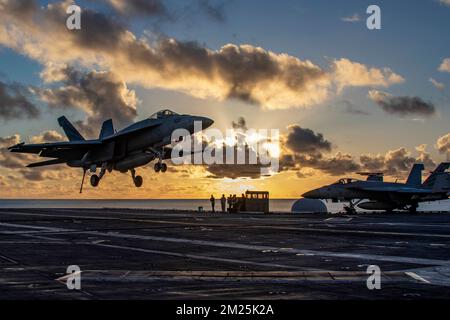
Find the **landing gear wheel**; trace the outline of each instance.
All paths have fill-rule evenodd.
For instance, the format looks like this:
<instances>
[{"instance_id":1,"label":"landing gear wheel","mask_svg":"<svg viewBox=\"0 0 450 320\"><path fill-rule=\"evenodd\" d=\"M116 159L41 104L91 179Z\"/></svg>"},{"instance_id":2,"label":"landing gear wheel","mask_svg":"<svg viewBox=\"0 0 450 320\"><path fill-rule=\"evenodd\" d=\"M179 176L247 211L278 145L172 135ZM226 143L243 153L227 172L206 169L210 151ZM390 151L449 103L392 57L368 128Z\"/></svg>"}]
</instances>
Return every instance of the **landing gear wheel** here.
<instances>
[{"instance_id":1,"label":"landing gear wheel","mask_svg":"<svg viewBox=\"0 0 450 320\"><path fill-rule=\"evenodd\" d=\"M155 163L154 168L155 172L157 172L161 171L161 165L158 161L158 163Z\"/></svg>"},{"instance_id":2,"label":"landing gear wheel","mask_svg":"<svg viewBox=\"0 0 450 320\"><path fill-rule=\"evenodd\" d=\"M347 214L356 214L356 209L354 207L348 206L344 206L344 209Z\"/></svg>"},{"instance_id":3,"label":"landing gear wheel","mask_svg":"<svg viewBox=\"0 0 450 320\"><path fill-rule=\"evenodd\" d=\"M414 214L417 213L418 204L412 204L409 209L409 212Z\"/></svg>"},{"instance_id":4,"label":"landing gear wheel","mask_svg":"<svg viewBox=\"0 0 450 320\"><path fill-rule=\"evenodd\" d=\"M136 176L133 181L134 181L135 186L139 188L140 187L141 187L143 183L143 179L142 176Z\"/></svg>"},{"instance_id":5,"label":"landing gear wheel","mask_svg":"<svg viewBox=\"0 0 450 320\"><path fill-rule=\"evenodd\" d=\"M100 179L96 174L92 175L90 178L90 182L92 187L97 187L99 183Z\"/></svg>"},{"instance_id":6,"label":"landing gear wheel","mask_svg":"<svg viewBox=\"0 0 450 320\"><path fill-rule=\"evenodd\" d=\"M167 171L167 165L164 163L162 163L161 166L161 172L163 172L163 173Z\"/></svg>"}]
</instances>

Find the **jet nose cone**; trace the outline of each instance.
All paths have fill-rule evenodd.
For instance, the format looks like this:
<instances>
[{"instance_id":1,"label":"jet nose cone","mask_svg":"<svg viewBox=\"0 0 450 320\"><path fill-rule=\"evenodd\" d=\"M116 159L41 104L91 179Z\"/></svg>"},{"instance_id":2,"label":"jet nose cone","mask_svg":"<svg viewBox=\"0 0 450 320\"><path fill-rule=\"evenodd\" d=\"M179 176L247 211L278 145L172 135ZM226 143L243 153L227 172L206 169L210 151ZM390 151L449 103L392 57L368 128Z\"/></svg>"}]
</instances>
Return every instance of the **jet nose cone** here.
<instances>
[{"instance_id":1,"label":"jet nose cone","mask_svg":"<svg viewBox=\"0 0 450 320\"><path fill-rule=\"evenodd\" d=\"M211 126L214 122L212 119L205 117L201 117L202 126L203 128L207 128Z\"/></svg>"},{"instance_id":2,"label":"jet nose cone","mask_svg":"<svg viewBox=\"0 0 450 320\"><path fill-rule=\"evenodd\" d=\"M313 190L306 192L303 194L302 193L302 197L307 198L313 199L318 198L319 198L319 192L316 188L315 190Z\"/></svg>"}]
</instances>

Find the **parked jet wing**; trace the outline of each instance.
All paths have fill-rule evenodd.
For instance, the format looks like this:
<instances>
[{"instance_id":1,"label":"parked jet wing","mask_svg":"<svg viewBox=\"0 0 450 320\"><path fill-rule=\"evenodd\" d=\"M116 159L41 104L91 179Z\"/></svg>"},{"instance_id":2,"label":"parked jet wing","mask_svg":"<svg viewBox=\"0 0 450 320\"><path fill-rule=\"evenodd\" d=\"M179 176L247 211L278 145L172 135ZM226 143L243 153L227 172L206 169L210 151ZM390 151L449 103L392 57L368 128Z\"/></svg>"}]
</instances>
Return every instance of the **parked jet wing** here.
<instances>
[{"instance_id":1,"label":"parked jet wing","mask_svg":"<svg viewBox=\"0 0 450 320\"><path fill-rule=\"evenodd\" d=\"M64 150L83 149L95 146L101 145L103 142L96 140L82 140L80 141L69 141L52 143L32 144L28 144L22 143L12 146L8 148L11 152L22 153L27 153L38 154L42 152L40 151L47 150Z\"/></svg>"},{"instance_id":2,"label":"parked jet wing","mask_svg":"<svg viewBox=\"0 0 450 320\"><path fill-rule=\"evenodd\" d=\"M376 192L388 192L401 193L422 194L427 194L431 193L431 190L423 189L419 188L399 187L394 187L387 186L383 187L360 187L348 188L350 189L363 191Z\"/></svg>"}]
</instances>

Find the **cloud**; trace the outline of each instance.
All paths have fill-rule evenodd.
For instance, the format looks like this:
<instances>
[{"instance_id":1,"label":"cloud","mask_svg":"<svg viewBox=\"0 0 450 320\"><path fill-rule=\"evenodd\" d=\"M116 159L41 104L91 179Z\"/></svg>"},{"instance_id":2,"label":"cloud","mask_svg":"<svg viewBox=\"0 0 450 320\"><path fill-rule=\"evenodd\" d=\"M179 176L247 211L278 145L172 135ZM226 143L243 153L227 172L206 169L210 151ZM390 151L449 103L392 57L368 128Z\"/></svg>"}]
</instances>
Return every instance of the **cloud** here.
<instances>
[{"instance_id":1,"label":"cloud","mask_svg":"<svg viewBox=\"0 0 450 320\"><path fill-rule=\"evenodd\" d=\"M16 134L16 135L4 137L0 137L0 167L11 169L23 168L27 161L29 161L31 157L27 154L23 154L11 153L7 148L16 144L20 142L20 136Z\"/></svg>"},{"instance_id":2,"label":"cloud","mask_svg":"<svg viewBox=\"0 0 450 320\"><path fill-rule=\"evenodd\" d=\"M46 143L62 141L66 140L66 138L59 133L53 130L48 130L50 131L45 131L40 134L40 135L31 137L31 142L33 143Z\"/></svg>"},{"instance_id":3,"label":"cloud","mask_svg":"<svg viewBox=\"0 0 450 320\"><path fill-rule=\"evenodd\" d=\"M434 161L431 157L430 153L426 152L426 149L427 145L425 144L421 144L415 148L419 155L416 159L416 163L417 162L423 163L426 169L426 170L430 170L436 167L436 163Z\"/></svg>"},{"instance_id":4,"label":"cloud","mask_svg":"<svg viewBox=\"0 0 450 320\"><path fill-rule=\"evenodd\" d=\"M436 88L440 91L443 91L445 89L445 85L443 83L439 82L433 78L430 78L429 80L434 86Z\"/></svg>"},{"instance_id":5,"label":"cloud","mask_svg":"<svg viewBox=\"0 0 450 320\"><path fill-rule=\"evenodd\" d=\"M40 114L40 112L36 105L30 101L30 97L32 93L29 88L17 83L10 84L0 81L0 119L6 120L15 119L25 118L32 119L37 118Z\"/></svg>"},{"instance_id":6,"label":"cloud","mask_svg":"<svg viewBox=\"0 0 450 320\"><path fill-rule=\"evenodd\" d=\"M426 150L426 144L419 145L415 149L418 153L417 157L413 157L409 151L404 147L389 151L384 154L370 155L372 154L362 154L359 158L359 162L354 159L352 155L339 151L332 155L327 154L331 151L332 144L320 134L316 133L310 129L301 129L301 134L292 134L296 131L291 131L287 136L282 139L283 145L282 147L283 153L280 157L280 171L297 171L307 168L321 171L332 176L358 172L358 171L383 172L387 175L395 176L402 175L410 171L413 164L417 162L423 163L427 169L432 169L436 165L431 156ZM450 133L447 138L442 137L438 144L443 149L450 148ZM295 144L288 144L289 139L286 138L291 134L291 138L297 137ZM297 125L288 127L292 130L292 128L301 128ZM312 147L301 147L303 145ZM303 136L307 137L305 140Z\"/></svg>"},{"instance_id":7,"label":"cloud","mask_svg":"<svg viewBox=\"0 0 450 320\"><path fill-rule=\"evenodd\" d=\"M296 155L296 161L299 163L300 167L306 167L316 169L333 176L336 176L357 171L360 169L360 165L356 163L351 155L342 152L338 152L332 156L325 156L321 154L315 155Z\"/></svg>"},{"instance_id":8,"label":"cloud","mask_svg":"<svg viewBox=\"0 0 450 320\"><path fill-rule=\"evenodd\" d=\"M435 106L430 102L423 101L420 97L416 97L402 96L396 97L392 96L387 93L375 90L370 90L368 95L370 99L383 109L386 112L390 114L397 115L405 116L410 115L419 115L429 117L435 114L436 112Z\"/></svg>"},{"instance_id":9,"label":"cloud","mask_svg":"<svg viewBox=\"0 0 450 320\"><path fill-rule=\"evenodd\" d=\"M446 135L439 137L436 143L436 147L440 153L450 153L450 133L446 134Z\"/></svg>"},{"instance_id":10,"label":"cloud","mask_svg":"<svg viewBox=\"0 0 450 320\"><path fill-rule=\"evenodd\" d=\"M450 0L439 0L440 3L444 5L450 6Z\"/></svg>"},{"instance_id":11,"label":"cloud","mask_svg":"<svg viewBox=\"0 0 450 320\"><path fill-rule=\"evenodd\" d=\"M350 22L352 23L361 21L361 19L358 13L354 13L353 15L345 17L342 17L341 20L345 22Z\"/></svg>"},{"instance_id":12,"label":"cloud","mask_svg":"<svg viewBox=\"0 0 450 320\"><path fill-rule=\"evenodd\" d=\"M438 69L438 70L442 72L446 72L450 73L450 58L445 58L442 62Z\"/></svg>"},{"instance_id":13,"label":"cloud","mask_svg":"<svg viewBox=\"0 0 450 320\"><path fill-rule=\"evenodd\" d=\"M285 141L285 146L295 153L316 154L325 151L331 151L331 143L325 139L321 133L316 133L310 129L301 127L297 125L292 125L287 128L291 131L287 135Z\"/></svg>"},{"instance_id":14,"label":"cloud","mask_svg":"<svg viewBox=\"0 0 450 320\"><path fill-rule=\"evenodd\" d=\"M392 84L401 83L404 79L387 68L380 69L367 67L362 64L343 59L332 62L328 69L323 69L309 60L302 60L284 53L275 53L261 48L246 44L241 45L227 44L216 50L207 49L196 42L182 42L172 38L147 34L147 38L138 38L117 20L89 9L83 10L83 28L75 32L67 30L64 22L67 16L65 10L69 1L51 4L46 7L31 6L30 19L24 19L14 10L14 1L2 0L4 7L0 12L0 43L44 64L50 62L71 64L75 63L87 67L97 66L102 69L118 74L126 83L136 83L148 88L162 88L176 90L201 98L228 99L236 99L255 104L267 109L283 109L295 107L307 107L324 102L334 92L333 87L343 88L353 86L379 86L386 87ZM34 1L21 0L27 3Z\"/></svg>"},{"instance_id":15,"label":"cloud","mask_svg":"<svg viewBox=\"0 0 450 320\"><path fill-rule=\"evenodd\" d=\"M15 180L19 177L23 178L28 181L32 181L37 182L47 180L52 180L56 179L63 180L73 179L73 175L69 176L67 174L73 170L64 165L55 165L50 167L32 168L33 169L26 168L26 165L30 163L43 160L34 155L10 152L7 148L20 142L21 142L21 137L17 134L5 137L0 137L0 168L2 167L11 170L10 172L19 174L21 176L15 175L10 175L16 177ZM39 135L30 137L30 143L54 142L55 141L64 140L64 138L58 133L54 131L45 131ZM17 183L13 185L17 188ZM21 182L24 179L20 179Z\"/></svg>"},{"instance_id":16,"label":"cloud","mask_svg":"<svg viewBox=\"0 0 450 320\"><path fill-rule=\"evenodd\" d=\"M47 103L50 108L58 109L71 108L77 108L86 112L87 118L85 122L78 121L77 124L85 134L92 135L97 134L101 126L102 122L106 119L112 118L116 127L122 127L133 121L137 114L136 108L139 101L136 96L135 91L128 89L126 83L111 72L101 72L95 71L85 72L81 72L71 67L57 67L48 64L48 68L40 74L46 82L57 81L61 81L63 86L53 88L41 89L35 89L41 99Z\"/></svg>"},{"instance_id":17,"label":"cloud","mask_svg":"<svg viewBox=\"0 0 450 320\"><path fill-rule=\"evenodd\" d=\"M238 129L245 130L243 131L247 130L246 120L242 117L238 117L240 118L235 122L236 121L232 121L232 128L236 130Z\"/></svg>"},{"instance_id":18,"label":"cloud","mask_svg":"<svg viewBox=\"0 0 450 320\"><path fill-rule=\"evenodd\" d=\"M361 168L366 171L377 172L383 172L388 175L394 175L403 174L410 171L413 164L420 161L425 159L427 161L427 165L431 165L430 164L429 160L427 160L427 156L424 151L424 146L418 146L420 154L418 158L412 157L410 152L406 148L402 147L395 150L389 150L386 154L382 155L376 155L364 154L360 156Z\"/></svg>"},{"instance_id":19,"label":"cloud","mask_svg":"<svg viewBox=\"0 0 450 320\"><path fill-rule=\"evenodd\" d=\"M129 16L159 16L167 14L167 8L161 0L105 0L109 5L122 15Z\"/></svg>"},{"instance_id":20,"label":"cloud","mask_svg":"<svg viewBox=\"0 0 450 320\"><path fill-rule=\"evenodd\" d=\"M317 133L312 130L307 128L303 128L298 125L292 125L288 127L289 131L286 136L281 139L283 152L279 159L280 165L280 170L284 171L291 170L298 172L306 168L319 170L330 175L339 175L356 171L360 168L359 164L355 162L352 156L342 152L338 152L334 155L326 155L332 150L332 143L326 139L321 133ZM298 177L304 177L301 173Z\"/></svg>"},{"instance_id":21,"label":"cloud","mask_svg":"<svg viewBox=\"0 0 450 320\"><path fill-rule=\"evenodd\" d=\"M372 86L387 87L391 85L403 83L406 80L401 76L395 73L389 68L377 69L379 68L370 68L363 64L355 62L345 58L334 60L332 65L333 67L333 78L338 87L338 91L350 86L355 87L363 87Z\"/></svg>"}]
</instances>

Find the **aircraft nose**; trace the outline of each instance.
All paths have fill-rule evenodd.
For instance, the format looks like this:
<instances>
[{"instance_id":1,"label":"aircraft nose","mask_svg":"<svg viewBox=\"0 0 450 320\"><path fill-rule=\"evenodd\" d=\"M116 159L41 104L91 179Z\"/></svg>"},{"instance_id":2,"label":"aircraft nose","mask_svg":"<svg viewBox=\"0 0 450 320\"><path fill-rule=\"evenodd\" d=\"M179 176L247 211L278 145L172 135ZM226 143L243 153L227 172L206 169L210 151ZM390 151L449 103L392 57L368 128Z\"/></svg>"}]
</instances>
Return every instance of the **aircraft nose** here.
<instances>
[{"instance_id":1,"label":"aircraft nose","mask_svg":"<svg viewBox=\"0 0 450 320\"><path fill-rule=\"evenodd\" d=\"M200 117L200 122L201 120L203 129L210 127L214 122L212 119L205 117Z\"/></svg>"},{"instance_id":2,"label":"aircraft nose","mask_svg":"<svg viewBox=\"0 0 450 320\"><path fill-rule=\"evenodd\" d=\"M302 197L306 198L315 199L320 198L320 191L318 189L314 189L304 193L303 195L302 193Z\"/></svg>"}]
</instances>

